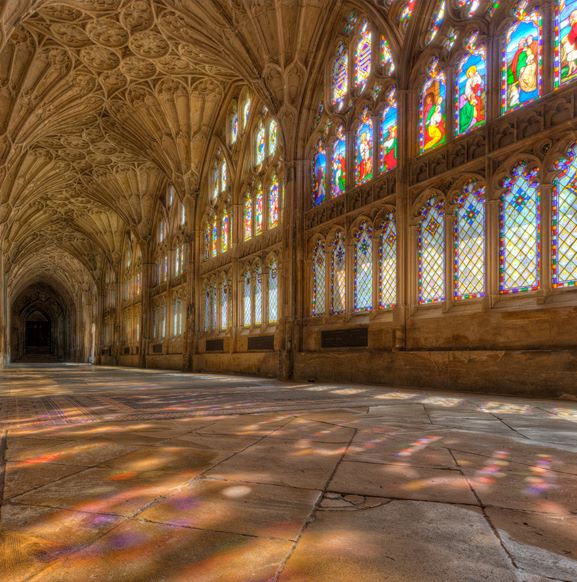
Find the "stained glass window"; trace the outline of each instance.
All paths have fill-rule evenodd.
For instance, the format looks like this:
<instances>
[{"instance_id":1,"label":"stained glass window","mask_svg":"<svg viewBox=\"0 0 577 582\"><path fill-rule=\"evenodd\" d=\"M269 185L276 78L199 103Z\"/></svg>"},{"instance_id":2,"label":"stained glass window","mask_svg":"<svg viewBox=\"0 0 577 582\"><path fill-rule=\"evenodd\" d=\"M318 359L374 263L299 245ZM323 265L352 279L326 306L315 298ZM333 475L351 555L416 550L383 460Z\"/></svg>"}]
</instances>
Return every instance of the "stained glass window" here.
<instances>
[{"instance_id":1,"label":"stained glass window","mask_svg":"<svg viewBox=\"0 0 577 582\"><path fill-rule=\"evenodd\" d=\"M478 184L474 179L464 185L461 195L457 198L454 225L454 298L458 300L476 298L485 296L485 192L484 187Z\"/></svg>"},{"instance_id":2,"label":"stained glass window","mask_svg":"<svg viewBox=\"0 0 577 582\"><path fill-rule=\"evenodd\" d=\"M396 303L397 285L397 273L396 258L397 238L395 217L393 213L389 213L381 228L380 245L379 286L379 305L381 309L392 309Z\"/></svg>"},{"instance_id":3,"label":"stained glass window","mask_svg":"<svg viewBox=\"0 0 577 582\"><path fill-rule=\"evenodd\" d=\"M265 128L263 123L260 120L259 122L256 135L256 164L259 165L264 161L266 153L266 147Z\"/></svg>"},{"instance_id":4,"label":"stained glass window","mask_svg":"<svg viewBox=\"0 0 577 582\"><path fill-rule=\"evenodd\" d=\"M218 251L218 227L217 220L216 216L212 219L211 238L211 256L216 258Z\"/></svg>"},{"instance_id":5,"label":"stained glass window","mask_svg":"<svg viewBox=\"0 0 577 582\"><path fill-rule=\"evenodd\" d=\"M341 195L346 189L346 140L343 127L341 125L337 130L336 139L333 144L332 163L331 188L333 197Z\"/></svg>"},{"instance_id":6,"label":"stained glass window","mask_svg":"<svg viewBox=\"0 0 577 582\"><path fill-rule=\"evenodd\" d=\"M528 169L526 163L521 163L514 168L511 175L504 183L504 190L501 198L500 213L500 290L503 294L534 290L539 288L540 252L540 204L537 175L537 171Z\"/></svg>"},{"instance_id":7,"label":"stained glass window","mask_svg":"<svg viewBox=\"0 0 577 582\"><path fill-rule=\"evenodd\" d=\"M220 165L220 192L223 192L228 186L228 170L227 163L225 159L222 159Z\"/></svg>"},{"instance_id":8,"label":"stained glass window","mask_svg":"<svg viewBox=\"0 0 577 582\"><path fill-rule=\"evenodd\" d=\"M228 210L225 208L223 212L223 215L221 223L221 252L228 252L230 245L230 220Z\"/></svg>"},{"instance_id":9,"label":"stained glass window","mask_svg":"<svg viewBox=\"0 0 577 582\"><path fill-rule=\"evenodd\" d=\"M355 147L356 151L356 163L355 165L356 183L360 184L364 183L373 178L373 123L369 115L368 109L364 108L361 122L357 130Z\"/></svg>"},{"instance_id":10,"label":"stained glass window","mask_svg":"<svg viewBox=\"0 0 577 582\"><path fill-rule=\"evenodd\" d=\"M446 0L440 0L436 11L433 18L430 29L427 36L427 44L431 43L437 35L443 22L445 15L446 4Z\"/></svg>"},{"instance_id":11,"label":"stained glass window","mask_svg":"<svg viewBox=\"0 0 577 582\"><path fill-rule=\"evenodd\" d=\"M373 258L372 235L372 229L367 223L363 223L359 228L356 234L355 239L354 274L354 310L358 312L371 310L373 306Z\"/></svg>"},{"instance_id":12,"label":"stained glass window","mask_svg":"<svg viewBox=\"0 0 577 582\"><path fill-rule=\"evenodd\" d=\"M252 297L251 272L247 267L243 275L243 325L246 327L250 327L252 320Z\"/></svg>"},{"instance_id":13,"label":"stained glass window","mask_svg":"<svg viewBox=\"0 0 577 582\"><path fill-rule=\"evenodd\" d=\"M333 104L339 111L342 107L348 90L348 55L346 45L341 41L337 47L337 49L333 67L332 88L332 96Z\"/></svg>"},{"instance_id":14,"label":"stained glass window","mask_svg":"<svg viewBox=\"0 0 577 582\"><path fill-rule=\"evenodd\" d=\"M362 26L359 39L355 51L355 60L354 64L355 82L355 86L359 92L363 92L371 72L372 35L367 21L365 21Z\"/></svg>"},{"instance_id":15,"label":"stained glass window","mask_svg":"<svg viewBox=\"0 0 577 582\"><path fill-rule=\"evenodd\" d=\"M417 0L406 0L403 8L400 13L399 20L402 27L405 29L415 9L416 4Z\"/></svg>"},{"instance_id":16,"label":"stained glass window","mask_svg":"<svg viewBox=\"0 0 577 582\"><path fill-rule=\"evenodd\" d=\"M458 31L454 27L450 27L446 34L446 38L442 46L448 51L452 50L457 40L459 35Z\"/></svg>"},{"instance_id":17,"label":"stained glass window","mask_svg":"<svg viewBox=\"0 0 577 582\"><path fill-rule=\"evenodd\" d=\"M243 210L243 228L244 240L248 240L252 238L253 220L253 203L252 198L249 193L244 197Z\"/></svg>"},{"instance_id":18,"label":"stained glass window","mask_svg":"<svg viewBox=\"0 0 577 582\"><path fill-rule=\"evenodd\" d=\"M395 66L392 54L389 43L383 35L381 38L381 63L383 70L386 75L392 75L395 70Z\"/></svg>"},{"instance_id":19,"label":"stained glass window","mask_svg":"<svg viewBox=\"0 0 577 582\"><path fill-rule=\"evenodd\" d=\"M269 156L273 156L276 152L278 141L278 124L274 119L269 122L268 153Z\"/></svg>"},{"instance_id":20,"label":"stained glass window","mask_svg":"<svg viewBox=\"0 0 577 582\"><path fill-rule=\"evenodd\" d=\"M257 235L261 234L263 230L264 214L264 198L263 189L261 184L257 185L257 190L255 198L255 234Z\"/></svg>"},{"instance_id":21,"label":"stained glass window","mask_svg":"<svg viewBox=\"0 0 577 582\"><path fill-rule=\"evenodd\" d=\"M278 265L276 260L272 260L269 265L268 280L268 317L269 323L275 323L278 319Z\"/></svg>"},{"instance_id":22,"label":"stained glass window","mask_svg":"<svg viewBox=\"0 0 577 582\"><path fill-rule=\"evenodd\" d=\"M555 86L558 87L565 82L573 80L577 77L577 0L557 0L555 4Z\"/></svg>"},{"instance_id":23,"label":"stained glass window","mask_svg":"<svg viewBox=\"0 0 577 582\"><path fill-rule=\"evenodd\" d=\"M271 184L269 190L269 227L273 228L279 225L279 209L280 203L279 184L278 179L276 175L274 175L271 181Z\"/></svg>"},{"instance_id":24,"label":"stained glass window","mask_svg":"<svg viewBox=\"0 0 577 582\"><path fill-rule=\"evenodd\" d=\"M211 235L211 231L210 224L207 222L205 225L203 241L203 259L207 261L210 255Z\"/></svg>"},{"instance_id":25,"label":"stained glass window","mask_svg":"<svg viewBox=\"0 0 577 582\"><path fill-rule=\"evenodd\" d=\"M577 147L575 144L569 151L566 157L559 161L557 168L559 172L554 181L552 205L552 256L553 288L575 286L577 282Z\"/></svg>"},{"instance_id":26,"label":"stained glass window","mask_svg":"<svg viewBox=\"0 0 577 582\"><path fill-rule=\"evenodd\" d=\"M220 305L221 315L220 326L222 331L226 331L228 328L229 301L229 294L230 292L228 280L224 278L221 284L221 300Z\"/></svg>"},{"instance_id":27,"label":"stained glass window","mask_svg":"<svg viewBox=\"0 0 577 582\"><path fill-rule=\"evenodd\" d=\"M336 314L344 312L345 308L346 286L346 254L343 234L339 232L336 236L333 242L332 257L331 280L331 313Z\"/></svg>"},{"instance_id":28,"label":"stained glass window","mask_svg":"<svg viewBox=\"0 0 577 582\"><path fill-rule=\"evenodd\" d=\"M470 17L474 15L477 11L480 5L481 0L457 0L458 6L466 11L467 16Z\"/></svg>"},{"instance_id":29,"label":"stained glass window","mask_svg":"<svg viewBox=\"0 0 577 582\"><path fill-rule=\"evenodd\" d=\"M242 119L243 127L243 131L247 127L250 114L251 102L251 98L247 97L243 105Z\"/></svg>"},{"instance_id":30,"label":"stained glass window","mask_svg":"<svg viewBox=\"0 0 577 582\"><path fill-rule=\"evenodd\" d=\"M460 135L472 130L484 124L486 120L486 53L485 46L477 40L476 32L469 39L465 46L466 53L457 66L455 109L455 124L456 134Z\"/></svg>"},{"instance_id":31,"label":"stained glass window","mask_svg":"<svg viewBox=\"0 0 577 582\"><path fill-rule=\"evenodd\" d=\"M381 115L380 132L380 146L379 150L380 164L380 171L384 173L393 170L397 165L398 146L397 127L397 108L396 93L395 89L390 89L386 98L386 105Z\"/></svg>"},{"instance_id":32,"label":"stained glass window","mask_svg":"<svg viewBox=\"0 0 577 582\"><path fill-rule=\"evenodd\" d=\"M314 247L312 258L312 315L317 316L324 315L326 308L326 266L325 245L320 239Z\"/></svg>"},{"instance_id":33,"label":"stained glass window","mask_svg":"<svg viewBox=\"0 0 577 582\"><path fill-rule=\"evenodd\" d=\"M421 220L419 228L418 251L418 271L419 303L423 304L436 303L444 300L445 294L445 232L444 205L432 196L421 209Z\"/></svg>"},{"instance_id":34,"label":"stained glass window","mask_svg":"<svg viewBox=\"0 0 577 582\"><path fill-rule=\"evenodd\" d=\"M527 0L521 0L515 11L515 22L507 29L504 44L502 67L502 109L503 113L517 108L540 97L541 93L542 59L542 33L541 16L538 11L527 12Z\"/></svg>"},{"instance_id":35,"label":"stained glass window","mask_svg":"<svg viewBox=\"0 0 577 582\"><path fill-rule=\"evenodd\" d=\"M219 186L219 167L217 162L215 160L214 167L212 174L212 200L216 199L220 191Z\"/></svg>"},{"instance_id":36,"label":"stained glass window","mask_svg":"<svg viewBox=\"0 0 577 582\"><path fill-rule=\"evenodd\" d=\"M258 264L255 269L255 311L254 315L255 325L258 325L262 324L263 318L263 280L262 267Z\"/></svg>"},{"instance_id":37,"label":"stained glass window","mask_svg":"<svg viewBox=\"0 0 577 582\"><path fill-rule=\"evenodd\" d=\"M239 122L238 111L236 103L234 103L231 109L230 122L230 141L231 145L235 144L237 140L239 131Z\"/></svg>"},{"instance_id":38,"label":"stained glass window","mask_svg":"<svg viewBox=\"0 0 577 582\"><path fill-rule=\"evenodd\" d=\"M445 74L439 68L439 61L435 57L431 62L428 69L428 77L423 89L421 100L420 143L421 152L426 152L446 142L446 83Z\"/></svg>"},{"instance_id":39,"label":"stained glass window","mask_svg":"<svg viewBox=\"0 0 577 582\"><path fill-rule=\"evenodd\" d=\"M326 198L326 185L327 163L326 151L322 140L319 140L313 160L312 169L312 201L314 206L321 204Z\"/></svg>"}]
</instances>

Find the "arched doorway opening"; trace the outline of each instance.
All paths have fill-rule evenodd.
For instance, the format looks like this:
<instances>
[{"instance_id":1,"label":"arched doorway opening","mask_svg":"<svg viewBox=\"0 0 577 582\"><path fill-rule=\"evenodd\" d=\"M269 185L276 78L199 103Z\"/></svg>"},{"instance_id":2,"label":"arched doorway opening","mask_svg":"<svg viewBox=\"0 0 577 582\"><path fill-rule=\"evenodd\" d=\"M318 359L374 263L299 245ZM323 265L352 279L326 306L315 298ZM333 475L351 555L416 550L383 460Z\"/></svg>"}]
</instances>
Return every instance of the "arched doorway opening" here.
<instances>
[{"instance_id":1,"label":"arched doorway opening","mask_svg":"<svg viewBox=\"0 0 577 582\"><path fill-rule=\"evenodd\" d=\"M25 338L24 353L26 357L40 357L44 356L48 357L54 355L52 349L52 323L50 317L42 313L38 310L35 310L25 318Z\"/></svg>"}]
</instances>

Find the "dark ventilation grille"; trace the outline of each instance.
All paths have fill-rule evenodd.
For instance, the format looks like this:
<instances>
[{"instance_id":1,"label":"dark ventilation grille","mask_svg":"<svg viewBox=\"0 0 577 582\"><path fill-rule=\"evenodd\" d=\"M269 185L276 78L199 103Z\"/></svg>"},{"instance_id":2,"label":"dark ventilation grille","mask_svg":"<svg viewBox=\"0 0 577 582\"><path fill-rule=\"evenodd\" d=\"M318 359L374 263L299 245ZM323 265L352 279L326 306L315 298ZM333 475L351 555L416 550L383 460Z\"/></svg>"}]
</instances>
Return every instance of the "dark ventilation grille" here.
<instances>
[{"instance_id":1,"label":"dark ventilation grille","mask_svg":"<svg viewBox=\"0 0 577 582\"><path fill-rule=\"evenodd\" d=\"M102 348L101 353L101 355L106 356L110 355L110 348Z\"/></svg>"},{"instance_id":2,"label":"dark ventilation grille","mask_svg":"<svg viewBox=\"0 0 577 582\"><path fill-rule=\"evenodd\" d=\"M265 350L274 350L274 335L268 335L264 336L252 336L248 338L248 350L262 351Z\"/></svg>"},{"instance_id":3,"label":"dark ventilation grille","mask_svg":"<svg viewBox=\"0 0 577 582\"><path fill-rule=\"evenodd\" d=\"M157 354L161 354L163 350L163 344L161 343L156 343L158 344L153 344L152 350L153 348L153 353Z\"/></svg>"},{"instance_id":4,"label":"dark ventilation grille","mask_svg":"<svg viewBox=\"0 0 577 582\"><path fill-rule=\"evenodd\" d=\"M209 339L211 340L206 340L205 346L205 350L208 352L220 352L224 351L224 339Z\"/></svg>"},{"instance_id":5,"label":"dark ventilation grille","mask_svg":"<svg viewBox=\"0 0 577 582\"><path fill-rule=\"evenodd\" d=\"M368 328L355 328L353 329L327 330L321 332L321 348L336 348L359 347L368 347Z\"/></svg>"},{"instance_id":6,"label":"dark ventilation grille","mask_svg":"<svg viewBox=\"0 0 577 582\"><path fill-rule=\"evenodd\" d=\"M123 350L123 354L125 355L129 355L130 353L130 347L124 347Z\"/></svg>"}]
</instances>

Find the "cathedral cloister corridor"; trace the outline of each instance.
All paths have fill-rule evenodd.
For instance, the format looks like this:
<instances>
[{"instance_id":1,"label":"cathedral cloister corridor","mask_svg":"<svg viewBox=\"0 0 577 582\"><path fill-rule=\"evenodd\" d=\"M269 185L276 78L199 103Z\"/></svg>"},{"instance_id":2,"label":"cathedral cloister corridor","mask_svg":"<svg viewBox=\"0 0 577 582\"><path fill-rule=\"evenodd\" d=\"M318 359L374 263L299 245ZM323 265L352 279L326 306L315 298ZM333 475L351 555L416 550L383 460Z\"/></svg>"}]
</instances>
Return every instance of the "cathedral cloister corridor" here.
<instances>
[{"instance_id":1,"label":"cathedral cloister corridor","mask_svg":"<svg viewBox=\"0 0 577 582\"><path fill-rule=\"evenodd\" d=\"M241 582L273 580L308 582L434 581L575 581L577 568L577 402L435 392L356 384L300 383L236 376L56 365L18 365L0 372L2 530L1 579L79 582L162 580Z\"/></svg>"}]
</instances>

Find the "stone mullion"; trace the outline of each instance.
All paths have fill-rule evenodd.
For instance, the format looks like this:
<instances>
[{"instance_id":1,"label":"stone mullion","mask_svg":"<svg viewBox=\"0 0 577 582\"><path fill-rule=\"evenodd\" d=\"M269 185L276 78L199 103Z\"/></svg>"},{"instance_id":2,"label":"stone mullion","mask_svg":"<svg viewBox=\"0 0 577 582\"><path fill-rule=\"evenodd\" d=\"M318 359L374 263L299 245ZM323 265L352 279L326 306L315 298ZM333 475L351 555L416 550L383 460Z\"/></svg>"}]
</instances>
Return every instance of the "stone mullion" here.
<instances>
[{"instance_id":1,"label":"stone mullion","mask_svg":"<svg viewBox=\"0 0 577 582\"><path fill-rule=\"evenodd\" d=\"M500 232L499 223L500 201L499 197L493 198L489 189L487 193L486 214L486 277L487 293L490 303L489 307L494 306L500 299L499 287L500 281Z\"/></svg>"},{"instance_id":2,"label":"stone mullion","mask_svg":"<svg viewBox=\"0 0 577 582\"><path fill-rule=\"evenodd\" d=\"M116 290L116 301L115 303L113 325L111 342L111 354L114 358L116 366L119 362L121 332L120 329L122 318L122 305L123 301L122 296L122 282L123 278L122 267L123 262L119 261L113 266L116 274L115 280Z\"/></svg>"},{"instance_id":3,"label":"stone mullion","mask_svg":"<svg viewBox=\"0 0 577 582\"><path fill-rule=\"evenodd\" d=\"M542 58L542 70L543 74L542 95L546 95L553 91L554 87L554 46L555 8L553 0L543 0L539 7L542 19L542 47L543 51Z\"/></svg>"},{"instance_id":4,"label":"stone mullion","mask_svg":"<svg viewBox=\"0 0 577 582\"><path fill-rule=\"evenodd\" d=\"M153 337L153 333L150 327L152 319L151 316L151 282L155 266L152 255L152 246L149 240L141 241L142 259L142 289L141 326L141 337L139 355L139 367L146 368L148 347Z\"/></svg>"},{"instance_id":5,"label":"stone mullion","mask_svg":"<svg viewBox=\"0 0 577 582\"><path fill-rule=\"evenodd\" d=\"M200 237L197 228L196 211L196 202L197 198L187 195L184 200L186 221L184 241L185 249L183 259L186 263L185 269L187 286L185 294L182 298L183 302L183 364L184 370L193 370L193 359L196 352L196 330L200 328L195 325L197 298L199 285L197 279L198 275L197 262L202 252L202 223L200 227Z\"/></svg>"},{"instance_id":6,"label":"stone mullion","mask_svg":"<svg viewBox=\"0 0 577 582\"><path fill-rule=\"evenodd\" d=\"M554 185L550 184L541 184L540 189L540 223L541 239L540 272L541 282L540 287L545 298L552 293L552 264L551 260L552 238L552 206L551 202Z\"/></svg>"},{"instance_id":7,"label":"stone mullion","mask_svg":"<svg viewBox=\"0 0 577 582\"><path fill-rule=\"evenodd\" d=\"M9 352L8 347L8 304L7 281L8 275L5 270L5 263L7 255L3 247L0 256L0 369L3 369L7 365Z\"/></svg>"}]
</instances>

